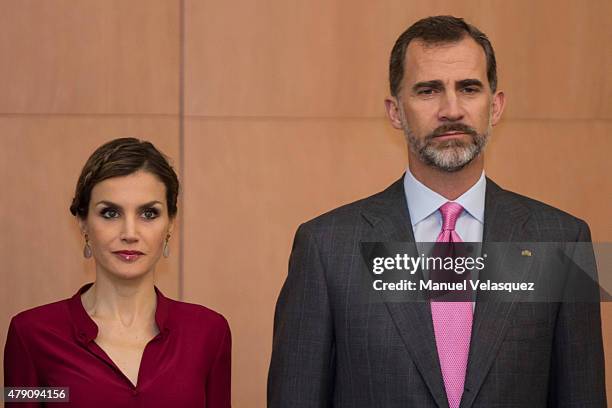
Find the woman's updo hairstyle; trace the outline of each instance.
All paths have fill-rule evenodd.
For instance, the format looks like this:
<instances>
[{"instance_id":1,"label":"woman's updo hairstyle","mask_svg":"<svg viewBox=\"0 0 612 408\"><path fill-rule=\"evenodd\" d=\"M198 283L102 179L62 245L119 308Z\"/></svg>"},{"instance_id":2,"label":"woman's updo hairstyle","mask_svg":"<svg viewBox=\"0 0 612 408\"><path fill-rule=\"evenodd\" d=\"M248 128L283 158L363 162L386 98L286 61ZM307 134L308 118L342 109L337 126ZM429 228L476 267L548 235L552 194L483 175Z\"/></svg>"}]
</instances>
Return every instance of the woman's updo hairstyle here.
<instances>
[{"instance_id":1,"label":"woman's updo hairstyle","mask_svg":"<svg viewBox=\"0 0 612 408\"><path fill-rule=\"evenodd\" d=\"M134 138L119 138L104 144L94 151L85 164L78 180L74 197L69 210L72 214L83 219L87 218L92 189L97 183L110 178L129 175L140 170L146 171L158 177L164 184L166 188L166 198L169 217L174 218L177 213L177 201L179 189L179 182L176 174L165 155L158 150L152 143Z\"/></svg>"}]
</instances>

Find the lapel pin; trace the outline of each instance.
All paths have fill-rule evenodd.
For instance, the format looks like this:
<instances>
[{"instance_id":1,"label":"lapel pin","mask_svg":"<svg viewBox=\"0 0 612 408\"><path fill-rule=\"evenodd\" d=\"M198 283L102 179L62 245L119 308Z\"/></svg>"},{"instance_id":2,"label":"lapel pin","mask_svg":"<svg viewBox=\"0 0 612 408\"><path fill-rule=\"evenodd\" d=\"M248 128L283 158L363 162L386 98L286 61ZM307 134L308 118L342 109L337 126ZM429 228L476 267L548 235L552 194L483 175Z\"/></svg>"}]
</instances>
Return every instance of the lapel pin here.
<instances>
[{"instance_id":1,"label":"lapel pin","mask_svg":"<svg viewBox=\"0 0 612 408\"><path fill-rule=\"evenodd\" d=\"M524 256L530 257L532 256L532 252L530 250L524 249L523 251L522 249L521 255Z\"/></svg>"}]
</instances>

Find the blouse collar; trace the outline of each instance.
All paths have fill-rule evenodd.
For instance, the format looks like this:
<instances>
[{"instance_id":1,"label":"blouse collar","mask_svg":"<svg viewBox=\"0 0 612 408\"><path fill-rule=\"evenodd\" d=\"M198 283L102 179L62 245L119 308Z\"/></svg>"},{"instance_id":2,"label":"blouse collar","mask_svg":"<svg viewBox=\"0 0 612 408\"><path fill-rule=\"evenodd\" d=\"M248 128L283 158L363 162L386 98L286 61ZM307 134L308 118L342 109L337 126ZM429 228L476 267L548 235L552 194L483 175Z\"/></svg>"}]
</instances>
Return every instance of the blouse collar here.
<instances>
[{"instance_id":1,"label":"blouse collar","mask_svg":"<svg viewBox=\"0 0 612 408\"><path fill-rule=\"evenodd\" d=\"M86 311L81 300L81 295L87 291L94 283L88 283L79 289L76 294L69 299L68 303L75 330L76 337L83 343L87 343L95 339L98 333L98 328L96 324ZM170 300L164 296L159 289L155 287L157 301L155 315L156 323L160 333L167 334L170 328L168 326L169 321L168 316L168 312Z\"/></svg>"}]
</instances>

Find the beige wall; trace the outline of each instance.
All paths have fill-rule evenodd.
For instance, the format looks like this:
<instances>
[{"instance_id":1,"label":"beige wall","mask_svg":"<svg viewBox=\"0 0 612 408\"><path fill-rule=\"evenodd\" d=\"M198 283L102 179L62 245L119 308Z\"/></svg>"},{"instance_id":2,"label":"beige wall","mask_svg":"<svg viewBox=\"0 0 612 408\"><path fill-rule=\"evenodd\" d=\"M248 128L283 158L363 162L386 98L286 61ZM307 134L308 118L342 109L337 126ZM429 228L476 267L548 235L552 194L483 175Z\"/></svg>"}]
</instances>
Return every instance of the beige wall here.
<instances>
[{"instance_id":1,"label":"beige wall","mask_svg":"<svg viewBox=\"0 0 612 408\"><path fill-rule=\"evenodd\" d=\"M8 319L19 310L71 295L81 284L94 278L91 268L81 257L82 242L68 208L78 173L88 154L104 140L129 135L150 139L172 157L183 178L182 229L173 241L173 256L159 266L158 281L167 294L214 308L229 318L233 333L233 400L236 407L263 407L275 300L284 279L293 234L298 224L336 206L380 190L400 176L407 163L403 138L385 121L382 100L387 93L386 71L389 52L397 35L416 19L431 14L461 14L489 34L498 55L500 86L509 96L505 118L495 130L487 155L487 173L503 186L550 203L589 221L595 241L612 241L612 220L606 215L612 190L607 174L608 153L612 147L612 81L609 76L612 5L605 1L411 1L319 0L284 2L279 0L224 2L207 1L0 0L0 53L0 159L3 195L0 201L0 279L0 339L3 345ZM612 307L604 304L604 325L608 372L612 374Z\"/></svg>"}]
</instances>

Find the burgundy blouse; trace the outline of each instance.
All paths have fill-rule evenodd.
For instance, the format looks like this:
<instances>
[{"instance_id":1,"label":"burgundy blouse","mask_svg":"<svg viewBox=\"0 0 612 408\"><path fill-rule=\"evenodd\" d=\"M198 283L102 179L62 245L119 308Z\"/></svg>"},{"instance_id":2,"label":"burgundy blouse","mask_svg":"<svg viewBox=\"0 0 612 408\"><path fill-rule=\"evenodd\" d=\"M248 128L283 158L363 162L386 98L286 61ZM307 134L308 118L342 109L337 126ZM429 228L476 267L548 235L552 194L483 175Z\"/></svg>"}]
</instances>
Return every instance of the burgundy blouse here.
<instances>
[{"instance_id":1,"label":"burgundy blouse","mask_svg":"<svg viewBox=\"0 0 612 408\"><path fill-rule=\"evenodd\" d=\"M5 387L69 387L70 403L7 403L6 407L68 406L93 408L150 407L196 407L219 408L230 407L231 355L231 338L229 326L223 316L205 307L167 299L156 287L157 303L155 318L160 332L145 347L135 387L100 347L95 342L98 328L83 307L80 297L92 284L87 284L71 298L25 311L14 317L10 323L4 357Z\"/></svg>"}]
</instances>

